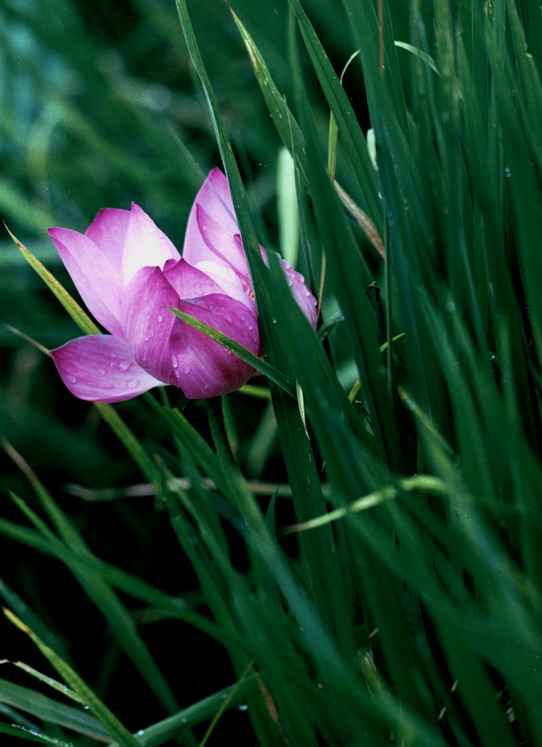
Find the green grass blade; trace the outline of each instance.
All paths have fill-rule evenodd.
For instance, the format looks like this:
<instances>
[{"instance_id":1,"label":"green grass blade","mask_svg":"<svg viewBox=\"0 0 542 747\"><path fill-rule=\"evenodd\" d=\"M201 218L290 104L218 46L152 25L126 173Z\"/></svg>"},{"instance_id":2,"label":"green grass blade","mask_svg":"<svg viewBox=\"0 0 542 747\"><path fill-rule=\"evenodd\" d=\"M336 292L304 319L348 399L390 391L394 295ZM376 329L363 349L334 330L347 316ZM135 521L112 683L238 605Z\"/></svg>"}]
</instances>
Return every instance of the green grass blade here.
<instances>
[{"instance_id":1,"label":"green grass blade","mask_svg":"<svg viewBox=\"0 0 542 747\"><path fill-rule=\"evenodd\" d=\"M31 638L33 642L66 683L70 687L80 696L82 701L104 727L112 738L116 739L121 747L140 747L140 743L122 724L117 718L92 691L72 668L60 657L37 637L33 631L8 610L3 610L10 621Z\"/></svg>"},{"instance_id":2,"label":"green grass blade","mask_svg":"<svg viewBox=\"0 0 542 747\"><path fill-rule=\"evenodd\" d=\"M40 693L5 680L0 680L0 702L9 705L45 722L54 724L91 737L97 740L105 742L110 740L110 734L95 717L86 712L59 702Z\"/></svg>"},{"instance_id":3,"label":"green grass blade","mask_svg":"<svg viewBox=\"0 0 542 747\"><path fill-rule=\"evenodd\" d=\"M73 743L64 741L24 727L19 727L2 723L0 721L0 733L3 733L19 739L36 743L57 745L57 747L74 747Z\"/></svg>"},{"instance_id":4,"label":"green grass blade","mask_svg":"<svg viewBox=\"0 0 542 747\"><path fill-rule=\"evenodd\" d=\"M298 124L288 106L285 99L281 94L276 85L263 58L254 41L237 15L230 9L237 27L245 45L257 80L267 105L275 126L284 145L289 151L294 159L302 175L306 180L305 167L306 156L303 135Z\"/></svg>"},{"instance_id":5,"label":"green grass blade","mask_svg":"<svg viewBox=\"0 0 542 747\"><path fill-rule=\"evenodd\" d=\"M153 461L132 430L126 424L113 407L108 404L95 402L94 406L113 431L132 457L142 473L152 483L158 488L161 483L161 478L160 473Z\"/></svg>"},{"instance_id":6,"label":"green grass blade","mask_svg":"<svg viewBox=\"0 0 542 747\"><path fill-rule=\"evenodd\" d=\"M22 458L10 446L10 452L16 459L33 486L45 509L71 552L65 552L45 523L16 496L11 495L39 531L58 547L57 551L89 597L102 612L115 634L120 646L129 657L156 694L168 709L176 710L176 703L172 691L154 661L138 632L135 624L116 594L105 580L97 567L94 557L81 536L65 514L60 510L51 496Z\"/></svg>"},{"instance_id":7,"label":"green grass blade","mask_svg":"<svg viewBox=\"0 0 542 747\"><path fill-rule=\"evenodd\" d=\"M298 0L289 0L290 5L295 13L307 50L325 96L339 128L339 133L362 191L363 201L362 207L371 217L380 230L382 215L381 204L378 197L377 177L369 156L366 141L349 100L320 42L313 26ZM313 180L309 175L309 184Z\"/></svg>"},{"instance_id":8,"label":"green grass blade","mask_svg":"<svg viewBox=\"0 0 542 747\"><path fill-rule=\"evenodd\" d=\"M195 703L171 717L139 731L137 735L140 744L144 747L158 747L168 742L187 729L213 718L227 700L228 708L234 708L245 703L247 699L258 691L257 679L251 678L241 683L237 683L221 690L206 698ZM120 743L113 743L110 747L121 747Z\"/></svg>"},{"instance_id":9,"label":"green grass blade","mask_svg":"<svg viewBox=\"0 0 542 747\"><path fill-rule=\"evenodd\" d=\"M64 288L54 276L13 234L7 229L10 236L26 260L44 282L49 288L81 330L87 334L99 334L101 331L86 313Z\"/></svg>"},{"instance_id":10,"label":"green grass blade","mask_svg":"<svg viewBox=\"0 0 542 747\"><path fill-rule=\"evenodd\" d=\"M259 358L234 340L219 331L179 310L171 308L174 314L194 328L205 333L209 337L222 345L261 373L265 375L272 381L289 394L294 397L294 391L287 377L267 362Z\"/></svg>"}]
</instances>

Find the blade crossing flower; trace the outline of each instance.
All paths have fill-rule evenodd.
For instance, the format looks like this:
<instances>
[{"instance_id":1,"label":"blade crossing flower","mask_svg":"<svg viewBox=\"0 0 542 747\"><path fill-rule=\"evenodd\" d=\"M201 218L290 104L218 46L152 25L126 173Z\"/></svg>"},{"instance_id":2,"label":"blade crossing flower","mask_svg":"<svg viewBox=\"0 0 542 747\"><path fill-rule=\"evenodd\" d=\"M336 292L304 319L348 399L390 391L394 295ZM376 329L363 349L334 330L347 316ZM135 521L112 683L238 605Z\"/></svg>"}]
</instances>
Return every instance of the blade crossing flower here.
<instances>
[{"instance_id":1,"label":"blade crossing flower","mask_svg":"<svg viewBox=\"0 0 542 747\"><path fill-rule=\"evenodd\" d=\"M117 402L132 398L154 387L166 384L178 386L189 399L221 395L238 389L255 373L254 369L228 350L174 315L169 308L178 309L227 335L257 355L261 354L256 304L252 284L226 177L219 169L213 169L199 190L189 215L182 257L169 239L140 207L133 203L130 210L102 209L84 234L65 228L50 228L49 233L64 264L88 309L109 334L81 336L52 351L52 357L67 388L80 399L103 402ZM281 259L292 293L311 324L316 326L316 301L301 275Z\"/></svg>"}]
</instances>

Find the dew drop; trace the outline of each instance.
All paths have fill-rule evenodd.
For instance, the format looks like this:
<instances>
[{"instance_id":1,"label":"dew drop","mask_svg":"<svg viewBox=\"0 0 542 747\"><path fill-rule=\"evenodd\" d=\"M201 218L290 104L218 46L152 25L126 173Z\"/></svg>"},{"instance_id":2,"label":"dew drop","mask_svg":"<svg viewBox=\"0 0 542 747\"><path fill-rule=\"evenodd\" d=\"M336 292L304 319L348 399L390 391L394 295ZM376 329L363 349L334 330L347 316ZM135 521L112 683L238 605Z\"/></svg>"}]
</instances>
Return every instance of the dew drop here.
<instances>
[{"instance_id":1,"label":"dew drop","mask_svg":"<svg viewBox=\"0 0 542 747\"><path fill-rule=\"evenodd\" d=\"M106 370L104 368L100 368L99 371L100 375L105 376L106 374Z\"/></svg>"},{"instance_id":2,"label":"dew drop","mask_svg":"<svg viewBox=\"0 0 542 747\"><path fill-rule=\"evenodd\" d=\"M275 319L273 319L272 322L273 324L277 324L277 320Z\"/></svg>"},{"instance_id":3,"label":"dew drop","mask_svg":"<svg viewBox=\"0 0 542 747\"><path fill-rule=\"evenodd\" d=\"M248 710L248 705L244 704L237 707L239 711L244 711Z\"/></svg>"},{"instance_id":4,"label":"dew drop","mask_svg":"<svg viewBox=\"0 0 542 747\"><path fill-rule=\"evenodd\" d=\"M178 368L178 361L177 356L172 356L172 365L174 369Z\"/></svg>"},{"instance_id":5,"label":"dew drop","mask_svg":"<svg viewBox=\"0 0 542 747\"><path fill-rule=\"evenodd\" d=\"M136 379L129 379L127 383L128 388L132 389L136 387L138 382L137 381Z\"/></svg>"},{"instance_id":6,"label":"dew drop","mask_svg":"<svg viewBox=\"0 0 542 747\"><path fill-rule=\"evenodd\" d=\"M67 377L69 382L72 384L78 383L77 382L77 378L73 376L68 376L70 377Z\"/></svg>"},{"instance_id":7,"label":"dew drop","mask_svg":"<svg viewBox=\"0 0 542 747\"><path fill-rule=\"evenodd\" d=\"M157 322L160 324L162 323L164 318L163 315L159 314L157 318Z\"/></svg>"},{"instance_id":8,"label":"dew drop","mask_svg":"<svg viewBox=\"0 0 542 747\"><path fill-rule=\"evenodd\" d=\"M130 362L126 361L122 361L119 363L119 367L120 371L125 372L130 368L131 364Z\"/></svg>"}]
</instances>

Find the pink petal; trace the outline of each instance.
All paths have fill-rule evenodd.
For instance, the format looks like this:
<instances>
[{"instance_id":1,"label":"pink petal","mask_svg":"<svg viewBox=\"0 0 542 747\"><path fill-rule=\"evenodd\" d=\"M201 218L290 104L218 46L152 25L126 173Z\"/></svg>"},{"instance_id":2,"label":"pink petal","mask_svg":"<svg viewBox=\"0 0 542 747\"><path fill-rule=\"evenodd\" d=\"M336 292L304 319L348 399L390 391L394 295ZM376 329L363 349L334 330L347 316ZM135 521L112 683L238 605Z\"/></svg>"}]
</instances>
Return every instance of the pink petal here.
<instances>
[{"instance_id":1,"label":"pink petal","mask_svg":"<svg viewBox=\"0 0 542 747\"><path fill-rule=\"evenodd\" d=\"M286 260L281 258L280 261L293 295L299 306L314 329L317 325L317 301L313 294L305 283L303 275L293 269Z\"/></svg>"},{"instance_id":2,"label":"pink petal","mask_svg":"<svg viewBox=\"0 0 542 747\"><path fill-rule=\"evenodd\" d=\"M177 385L177 380L172 365L172 357L170 339L172 331L177 319L168 307L177 307L179 303L179 296L159 267L144 267L138 271L127 286L123 300L123 315L125 338L134 353L134 357L138 364L150 374L161 381Z\"/></svg>"},{"instance_id":3,"label":"pink petal","mask_svg":"<svg viewBox=\"0 0 542 747\"><path fill-rule=\"evenodd\" d=\"M193 267L184 258L177 262L170 260L164 267L164 275L177 292L180 298L191 299L216 293L226 295L241 302L254 312L256 307L253 295L248 294L242 281L232 269L226 265L222 265L217 262L205 261L199 263L197 267Z\"/></svg>"},{"instance_id":4,"label":"pink petal","mask_svg":"<svg viewBox=\"0 0 542 747\"><path fill-rule=\"evenodd\" d=\"M188 398L192 399L222 395L235 390L247 382L254 372L253 368L222 346L191 326L178 320L172 340L173 362L178 384ZM256 355L260 355L260 341L256 316L242 304L224 295L210 295L190 301L181 301L178 309L222 332L247 348Z\"/></svg>"},{"instance_id":5,"label":"pink petal","mask_svg":"<svg viewBox=\"0 0 542 747\"><path fill-rule=\"evenodd\" d=\"M161 231L147 214L133 202L127 229L123 257L123 271L124 283L128 282L139 269L146 266L157 266L162 268L168 259L179 259L179 253L167 236Z\"/></svg>"},{"instance_id":6,"label":"pink petal","mask_svg":"<svg viewBox=\"0 0 542 747\"><path fill-rule=\"evenodd\" d=\"M49 235L54 243L66 268L82 298L92 315L109 331L113 334L121 334L120 317L120 299L121 279L119 274L104 252L88 237L70 229L56 227L48 230Z\"/></svg>"},{"instance_id":7,"label":"pink petal","mask_svg":"<svg viewBox=\"0 0 542 747\"><path fill-rule=\"evenodd\" d=\"M121 209L109 208L104 208L99 211L91 225L86 230L85 234L108 258L111 263L120 274L122 269L122 262L128 227L130 220L130 211Z\"/></svg>"},{"instance_id":8,"label":"pink petal","mask_svg":"<svg viewBox=\"0 0 542 747\"><path fill-rule=\"evenodd\" d=\"M210 259L209 249L202 236L197 216L198 206L204 209L222 229L226 233L232 235L239 231L231 196L228 182L225 175L216 167L210 173L197 194L190 213L187 226L183 250L183 257L192 264L196 264L200 261Z\"/></svg>"},{"instance_id":9,"label":"pink petal","mask_svg":"<svg viewBox=\"0 0 542 747\"><path fill-rule=\"evenodd\" d=\"M151 376L136 363L129 347L119 339L108 335L92 335L75 339L52 351L51 354L63 381L72 394L83 400L111 403L130 399L150 389L163 383Z\"/></svg>"},{"instance_id":10,"label":"pink petal","mask_svg":"<svg viewBox=\"0 0 542 747\"><path fill-rule=\"evenodd\" d=\"M199 258L198 265L202 260L220 261L232 267L236 272L245 277L249 276L248 264L242 243L238 232L239 228L235 224L235 231L231 233L200 205L196 204L196 217L201 236L209 251L206 258Z\"/></svg>"},{"instance_id":11,"label":"pink petal","mask_svg":"<svg viewBox=\"0 0 542 747\"><path fill-rule=\"evenodd\" d=\"M221 292L221 286L206 273L191 265L183 258L176 262L172 260L168 261L164 267L163 273L165 277L181 298L193 298Z\"/></svg>"}]
</instances>

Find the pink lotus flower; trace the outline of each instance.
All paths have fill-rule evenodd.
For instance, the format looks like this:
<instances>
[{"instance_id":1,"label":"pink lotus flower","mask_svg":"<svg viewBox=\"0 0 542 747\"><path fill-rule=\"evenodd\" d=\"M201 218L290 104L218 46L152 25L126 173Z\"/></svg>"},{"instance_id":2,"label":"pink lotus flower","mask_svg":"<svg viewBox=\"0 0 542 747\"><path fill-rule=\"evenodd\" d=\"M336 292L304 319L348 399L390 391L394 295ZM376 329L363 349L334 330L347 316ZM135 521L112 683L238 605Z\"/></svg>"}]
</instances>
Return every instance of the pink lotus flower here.
<instances>
[{"instance_id":1,"label":"pink lotus flower","mask_svg":"<svg viewBox=\"0 0 542 747\"><path fill-rule=\"evenodd\" d=\"M83 300L94 317L111 334L82 336L52 351L52 356L65 385L78 398L91 401L114 402L130 399L156 386L168 384L180 387L188 398L212 397L237 390L255 373L254 369L222 346L174 315L169 308L176 308L220 331L257 355L261 354L257 314L252 285L226 178L219 169L213 169L198 193L189 216L182 259L174 245L139 206L133 203L130 210L102 209L84 234L65 228L50 228L49 234ZM316 301L305 284L302 276L281 260L294 297L312 325L316 326Z\"/></svg>"}]
</instances>

